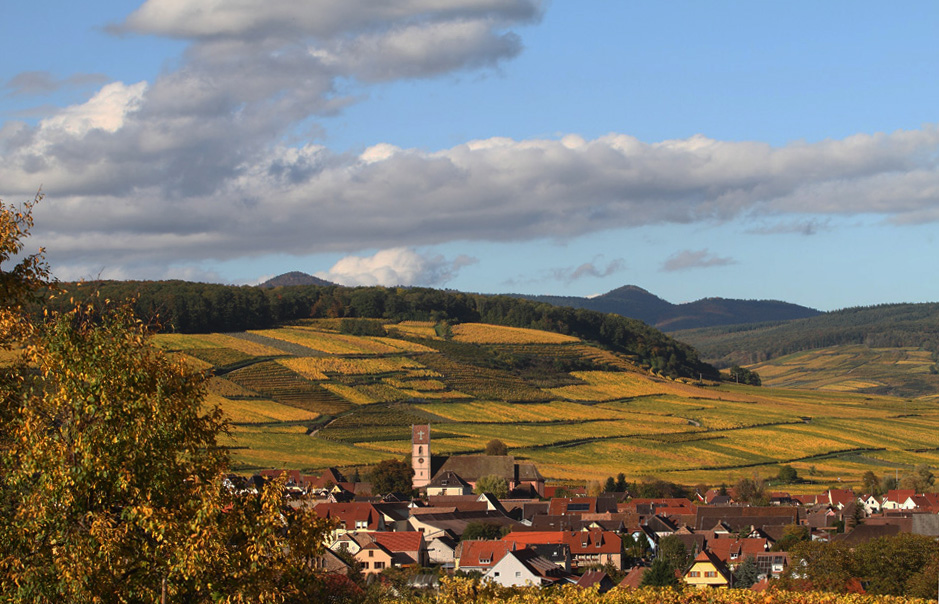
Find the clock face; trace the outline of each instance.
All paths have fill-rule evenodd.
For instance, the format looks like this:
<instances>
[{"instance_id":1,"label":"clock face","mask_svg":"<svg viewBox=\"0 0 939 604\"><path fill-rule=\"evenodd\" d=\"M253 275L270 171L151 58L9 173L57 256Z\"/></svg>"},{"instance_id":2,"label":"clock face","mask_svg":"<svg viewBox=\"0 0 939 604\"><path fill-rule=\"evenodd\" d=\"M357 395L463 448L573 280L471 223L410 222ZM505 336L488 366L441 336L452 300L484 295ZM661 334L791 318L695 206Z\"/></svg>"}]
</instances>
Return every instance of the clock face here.
<instances>
[{"instance_id":1,"label":"clock face","mask_svg":"<svg viewBox=\"0 0 939 604\"><path fill-rule=\"evenodd\" d=\"M419 464L423 464L424 462L424 458L419 458L418 461Z\"/></svg>"}]
</instances>

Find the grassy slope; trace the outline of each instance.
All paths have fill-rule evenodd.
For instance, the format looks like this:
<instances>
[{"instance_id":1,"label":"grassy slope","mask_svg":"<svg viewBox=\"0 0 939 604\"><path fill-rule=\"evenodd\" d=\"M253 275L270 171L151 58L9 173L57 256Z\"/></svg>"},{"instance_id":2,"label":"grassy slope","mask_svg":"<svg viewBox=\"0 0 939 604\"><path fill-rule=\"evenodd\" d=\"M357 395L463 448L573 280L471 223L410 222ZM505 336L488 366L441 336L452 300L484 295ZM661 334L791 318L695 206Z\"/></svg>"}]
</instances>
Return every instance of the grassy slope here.
<instances>
[{"instance_id":1,"label":"grassy slope","mask_svg":"<svg viewBox=\"0 0 939 604\"><path fill-rule=\"evenodd\" d=\"M774 476L780 463L790 463L814 483L805 489L857 481L865 469L885 473L919 463L939 465L939 401L925 398L913 401L847 391L844 384L826 392L691 384L662 379L634 369L625 358L555 334L499 327L460 327L450 342L436 338L430 324L389 325L390 338L354 337L335 333L336 322L311 321L299 326L244 337L157 335L157 343L168 350L191 352L204 366L215 363L217 376L210 383L211 401L220 403L234 421L233 452L238 466L245 471L266 467L320 468L329 465L363 465L408 452L410 424L429 421L434 432L435 453L478 453L492 437L506 441L514 455L535 461L546 478L569 480L600 479L623 471L631 480L651 475L687 484L732 482L743 476ZM860 382L870 376L850 376Z\"/></svg>"}]
</instances>

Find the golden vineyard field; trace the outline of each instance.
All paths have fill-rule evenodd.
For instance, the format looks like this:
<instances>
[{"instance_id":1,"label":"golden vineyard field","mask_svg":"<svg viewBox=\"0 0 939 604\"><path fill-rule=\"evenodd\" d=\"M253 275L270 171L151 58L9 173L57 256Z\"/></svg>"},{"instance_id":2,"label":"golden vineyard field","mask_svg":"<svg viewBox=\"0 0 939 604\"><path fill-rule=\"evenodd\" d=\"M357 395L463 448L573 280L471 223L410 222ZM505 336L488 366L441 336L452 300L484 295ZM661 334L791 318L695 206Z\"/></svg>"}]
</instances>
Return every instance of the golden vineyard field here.
<instances>
[{"instance_id":1,"label":"golden vineyard field","mask_svg":"<svg viewBox=\"0 0 939 604\"><path fill-rule=\"evenodd\" d=\"M755 592L748 590L699 590L691 589L679 590L668 588L614 589L602 595L591 589L583 589L573 586L547 589L537 588L502 588L491 586L478 587L466 579L444 579L439 595L420 597L387 599L382 602L403 602L410 604L429 602L436 604L487 604L494 601L503 604L750 604L926 604L935 600L889 596L875 596L856 594L834 594L818 592L791 592L781 591Z\"/></svg>"},{"instance_id":2,"label":"golden vineyard field","mask_svg":"<svg viewBox=\"0 0 939 604\"><path fill-rule=\"evenodd\" d=\"M220 404L234 423L230 444L240 471L284 466L311 470L328 466L364 466L408 451L408 426L428 422L434 434L433 450L442 454L479 452L494 437L506 443L514 456L534 461L548 480L569 481L597 480L623 472L630 481L652 476L685 484L729 484L743 477L776 475L780 464L791 464L808 482L802 488L856 483L867 469L883 475L922 464L939 466L939 402L934 398L903 399L844 391L794 390L668 380L635 368L628 359L569 337L532 330L475 324L452 326L452 337L441 337L432 323L387 324L388 337L361 337L339 333L338 321L308 321L301 325L240 334L158 335L155 341L164 349L186 355L194 369L215 375L208 382L209 404Z\"/></svg>"}]
</instances>

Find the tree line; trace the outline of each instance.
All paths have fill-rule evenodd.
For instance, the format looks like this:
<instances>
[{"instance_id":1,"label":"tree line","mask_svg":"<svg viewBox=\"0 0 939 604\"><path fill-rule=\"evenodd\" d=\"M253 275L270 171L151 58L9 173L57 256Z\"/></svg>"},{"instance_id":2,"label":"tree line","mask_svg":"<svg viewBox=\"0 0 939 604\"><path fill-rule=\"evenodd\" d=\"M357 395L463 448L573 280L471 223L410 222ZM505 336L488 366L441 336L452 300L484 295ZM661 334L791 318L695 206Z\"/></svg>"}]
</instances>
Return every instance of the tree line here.
<instances>
[{"instance_id":1,"label":"tree line","mask_svg":"<svg viewBox=\"0 0 939 604\"><path fill-rule=\"evenodd\" d=\"M186 333L228 332L267 328L297 320L312 318L376 318L389 321L422 320L444 323L480 322L506 326L537 329L574 336L630 356L640 365L668 377L720 379L716 369L701 361L696 350L673 339L637 320L588 310L554 306L506 296L475 294L426 288L351 287L333 286L292 286L267 289L249 286L234 286L176 281L97 281L78 284L62 284L65 294L46 295L41 307L62 310L74 303L92 299L131 300L136 314L142 320L157 324L162 331Z\"/></svg>"}]
</instances>

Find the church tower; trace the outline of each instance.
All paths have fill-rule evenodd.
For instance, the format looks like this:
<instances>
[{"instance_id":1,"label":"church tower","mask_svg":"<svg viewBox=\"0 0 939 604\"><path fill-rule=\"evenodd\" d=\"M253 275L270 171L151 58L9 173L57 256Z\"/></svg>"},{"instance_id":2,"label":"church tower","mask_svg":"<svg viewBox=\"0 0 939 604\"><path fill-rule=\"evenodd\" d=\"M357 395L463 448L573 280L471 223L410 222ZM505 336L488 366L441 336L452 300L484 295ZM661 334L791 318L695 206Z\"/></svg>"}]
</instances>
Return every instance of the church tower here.
<instances>
[{"instance_id":1,"label":"church tower","mask_svg":"<svg viewBox=\"0 0 939 604\"><path fill-rule=\"evenodd\" d=\"M414 473L412 485L416 489L426 486L431 480L430 425L412 425L412 466Z\"/></svg>"}]
</instances>

